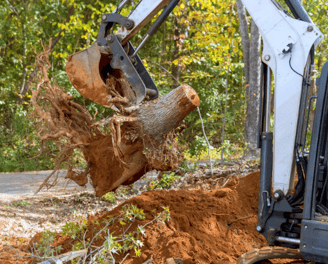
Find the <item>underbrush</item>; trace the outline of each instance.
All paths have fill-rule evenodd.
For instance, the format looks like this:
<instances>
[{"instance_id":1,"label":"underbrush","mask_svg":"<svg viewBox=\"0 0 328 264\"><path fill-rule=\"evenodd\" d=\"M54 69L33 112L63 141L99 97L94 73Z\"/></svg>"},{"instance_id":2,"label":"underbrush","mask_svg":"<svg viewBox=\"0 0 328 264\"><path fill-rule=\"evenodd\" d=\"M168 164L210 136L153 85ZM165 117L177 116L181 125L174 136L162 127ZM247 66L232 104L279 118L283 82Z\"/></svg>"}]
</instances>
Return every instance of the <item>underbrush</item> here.
<instances>
[{"instance_id":1,"label":"underbrush","mask_svg":"<svg viewBox=\"0 0 328 264\"><path fill-rule=\"evenodd\" d=\"M77 221L67 223L63 226L61 236L68 236L72 241L72 251L87 249L89 253L70 261L74 264L79 263L115 263L119 255L122 260L120 263L124 263L124 261L129 255L139 257L142 255L141 249L143 245L142 237L146 236L146 226L156 221L159 226L164 226L165 222L170 220L170 211L168 207L162 207L164 211L157 213L154 209L153 214L154 218L152 220L145 222L146 216L143 209L131 204L124 204L121 209L119 215L115 216L109 215L101 219L101 223L98 219L91 220L88 227L88 219L82 215L77 215ZM33 244L31 255L37 259L41 260L53 258L62 252L62 246L55 243L56 233L48 231L42 233L38 242ZM115 231L110 232L111 226L116 230L122 230L122 232ZM87 233L92 232L91 239ZM100 247L98 241L102 241Z\"/></svg>"},{"instance_id":2,"label":"underbrush","mask_svg":"<svg viewBox=\"0 0 328 264\"><path fill-rule=\"evenodd\" d=\"M243 155L244 148L238 144L234 144L228 140L225 140L223 144L219 147L216 147L210 146L210 156L212 160L221 160L222 150L223 152L223 160L226 161L230 161L242 157ZM183 152L185 160L194 162L200 160L207 160L209 159L208 148L207 144L202 141L201 140L202 143L192 145L189 149L187 149Z\"/></svg>"},{"instance_id":3,"label":"underbrush","mask_svg":"<svg viewBox=\"0 0 328 264\"><path fill-rule=\"evenodd\" d=\"M153 181L150 183L148 189L151 190L158 188L163 189L169 187L174 181L179 179L181 177L172 172L168 174L163 174L161 178L159 180Z\"/></svg>"},{"instance_id":4,"label":"underbrush","mask_svg":"<svg viewBox=\"0 0 328 264\"><path fill-rule=\"evenodd\" d=\"M15 115L8 119L8 124L0 127L0 131L1 135L0 140L0 172L17 172L22 171L45 170L51 169L54 167L53 158L50 153L46 154L41 152L41 147L35 129L33 120L28 118L28 111L22 108L17 109ZM52 149L52 145L48 145L49 148Z\"/></svg>"}]
</instances>

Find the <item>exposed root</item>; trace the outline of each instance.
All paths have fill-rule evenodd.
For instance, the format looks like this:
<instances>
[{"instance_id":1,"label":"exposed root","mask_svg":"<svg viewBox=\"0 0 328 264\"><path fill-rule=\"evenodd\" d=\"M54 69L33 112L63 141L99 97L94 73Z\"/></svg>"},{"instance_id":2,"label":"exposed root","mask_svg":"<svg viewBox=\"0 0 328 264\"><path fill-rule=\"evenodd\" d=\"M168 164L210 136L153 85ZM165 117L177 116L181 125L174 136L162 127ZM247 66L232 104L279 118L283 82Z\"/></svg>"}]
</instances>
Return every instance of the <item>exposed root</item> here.
<instances>
[{"instance_id":1,"label":"exposed root","mask_svg":"<svg viewBox=\"0 0 328 264\"><path fill-rule=\"evenodd\" d=\"M51 66L48 57L50 46L45 48L43 53L38 56L36 60L40 73L34 81L34 86L30 86L31 94L31 102L38 117L39 129L37 133L41 141L41 147L40 154L47 151L43 148L44 142L51 141L56 144L56 165L54 170L45 180L36 193L40 191L44 186L48 188L56 184L58 177L58 171L63 163L67 163L68 171L66 178L74 181L83 187L90 179L96 191L96 195L100 196L122 184L130 184L139 179L143 174L152 169L163 170L172 170L180 164L182 157L178 150L177 134L172 132L183 118L198 105L193 100L197 95L191 87L182 86L175 92L151 102L135 105L131 103L135 97L130 85L124 78L122 72L117 70L113 76L107 75L106 87L111 97L110 104L118 110L114 116L107 117L99 121L94 121L98 112L92 116L85 107L74 102L72 97L50 80L48 72ZM73 170L72 159L75 149L81 150L88 166L82 173L78 173ZM110 127L110 134L104 133L109 130L101 128ZM56 175L51 184L48 183L49 179ZM150 111L152 111L152 117L148 117ZM150 125L145 129L148 120ZM144 113L140 122L141 112Z\"/></svg>"},{"instance_id":2,"label":"exposed root","mask_svg":"<svg viewBox=\"0 0 328 264\"><path fill-rule=\"evenodd\" d=\"M65 177L66 179L70 179L77 183L80 186L85 186L88 182L88 177L87 177L89 173L90 169L90 168L88 165L82 173L73 172L72 167L68 170L67 175Z\"/></svg>"},{"instance_id":3,"label":"exposed root","mask_svg":"<svg viewBox=\"0 0 328 264\"><path fill-rule=\"evenodd\" d=\"M72 97L66 93L62 88L52 84L48 75L48 71L51 66L48 56L50 47L44 48L44 52L38 56L36 60L40 73L37 78L35 87L29 86L32 93L31 102L38 117L38 122L40 127L37 133L41 141L41 145L46 141L52 141L56 144L59 151L58 157L54 171L47 177L36 193L40 191L47 184L49 188L48 180L59 170L62 163L67 161L70 168L72 154L74 149L78 148L83 150L89 143L92 140L99 136L104 135L102 131L98 128L89 112L82 106L72 101ZM56 178L50 186L50 187L56 183ZM40 153L45 152L41 148Z\"/></svg>"},{"instance_id":4,"label":"exposed root","mask_svg":"<svg viewBox=\"0 0 328 264\"><path fill-rule=\"evenodd\" d=\"M147 159L152 166L151 169L154 169L162 171L167 171L175 169L182 161L183 157L179 150L178 139L176 133L170 133L165 136L161 144L154 140L149 136L145 135L144 147L145 151L144 152Z\"/></svg>"},{"instance_id":5,"label":"exposed root","mask_svg":"<svg viewBox=\"0 0 328 264\"><path fill-rule=\"evenodd\" d=\"M124 116L115 116L113 117L112 117L109 124L110 124L111 131L112 137L112 141L114 153L115 155L119 160L125 167L128 167L128 165L124 160L124 156L120 148L121 140L122 137L121 132L121 124L125 122L135 122L138 120L134 117Z\"/></svg>"},{"instance_id":6,"label":"exposed root","mask_svg":"<svg viewBox=\"0 0 328 264\"><path fill-rule=\"evenodd\" d=\"M114 105L118 108L120 112L125 113L125 108L128 108L132 106L131 102L127 98L132 98L134 96L130 86L128 82L123 78L123 73L120 72L122 71L117 70L117 73L119 73L119 78L115 78L115 77L108 74L106 82L106 87L112 97L110 101L108 102Z\"/></svg>"}]
</instances>

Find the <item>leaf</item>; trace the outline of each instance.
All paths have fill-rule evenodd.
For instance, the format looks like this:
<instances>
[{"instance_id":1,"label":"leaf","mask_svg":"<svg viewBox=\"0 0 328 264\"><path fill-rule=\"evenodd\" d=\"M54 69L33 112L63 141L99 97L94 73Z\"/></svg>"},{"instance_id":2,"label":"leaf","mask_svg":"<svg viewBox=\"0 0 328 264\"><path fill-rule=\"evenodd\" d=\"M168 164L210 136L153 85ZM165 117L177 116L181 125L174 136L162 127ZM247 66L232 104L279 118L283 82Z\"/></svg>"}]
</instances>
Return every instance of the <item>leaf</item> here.
<instances>
[{"instance_id":1,"label":"leaf","mask_svg":"<svg viewBox=\"0 0 328 264\"><path fill-rule=\"evenodd\" d=\"M141 255L141 249L137 250L136 249L135 253L137 257L140 257Z\"/></svg>"}]
</instances>

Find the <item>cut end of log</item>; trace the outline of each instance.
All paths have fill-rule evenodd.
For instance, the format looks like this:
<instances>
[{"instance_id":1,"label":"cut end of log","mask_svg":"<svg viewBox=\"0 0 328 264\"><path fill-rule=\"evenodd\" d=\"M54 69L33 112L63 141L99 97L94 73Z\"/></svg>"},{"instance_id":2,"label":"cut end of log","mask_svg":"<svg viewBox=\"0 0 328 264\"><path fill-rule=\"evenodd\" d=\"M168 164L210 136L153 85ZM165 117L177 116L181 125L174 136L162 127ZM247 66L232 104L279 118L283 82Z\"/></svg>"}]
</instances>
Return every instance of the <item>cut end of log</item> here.
<instances>
[{"instance_id":1,"label":"cut end of log","mask_svg":"<svg viewBox=\"0 0 328 264\"><path fill-rule=\"evenodd\" d=\"M191 103L197 107L200 105L200 100L198 95L194 89L190 86L186 84L182 84L183 90L188 99L189 99Z\"/></svg>"}]
</instances>

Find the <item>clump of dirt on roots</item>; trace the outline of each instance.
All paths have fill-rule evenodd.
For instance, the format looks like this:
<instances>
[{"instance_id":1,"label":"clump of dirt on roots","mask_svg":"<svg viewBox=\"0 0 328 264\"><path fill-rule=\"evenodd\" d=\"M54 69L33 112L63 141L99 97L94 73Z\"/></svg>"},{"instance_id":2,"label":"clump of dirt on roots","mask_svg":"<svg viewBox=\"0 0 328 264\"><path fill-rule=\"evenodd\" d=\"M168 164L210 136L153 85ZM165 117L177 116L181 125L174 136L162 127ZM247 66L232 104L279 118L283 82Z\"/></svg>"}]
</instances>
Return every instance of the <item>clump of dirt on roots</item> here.
<instances>
[{"instance_id":1,"label":"clump of dirt on roots","mask_svg":"<svg viewBox=\"0 0 328 264\"><path fill-rule=\"evenodd\" d=\"M255 230L257 219L258 192L259 172L254 172L244 177L230 180L224 188L211 191L189 191L185 190L153 191L145 192L138 196L128 200L122 205L97 217L89 215L86 238L91 240L97 230L104 226L104 221L110 215L114 217L118 215L124 204L131 204L143 209L146 215L146 220L132 222L131 230L135 230L138 225L143 225L153 219L155 214L162 211L162 207L169 207L171 218L163 227L154 222L146 227L146 235L142 237L144 245L141 249L141 257L136 257L132 250L125 260L124 264L141 264L150 259L156 264L165 264L167 258L182 258L184 264L199 263L215 263L220 264L235 263L240 255L253 248L259 248L266 245L264 237L258 234ZM63 247L65 252L70 251L75 241L67 236L58 235L55 244ZM114 237L119 237L125 227L118 221L109 227L109 231ZM95 241L94 246L101 246L104 242L104 238ZM121 261L126 254L116 255L115 260ZM40 237L39 233L30 242L36 242Z\"/></svg>"},{"instance_id":2,"label":"clump of dirt on roots","mask_svg":"<svg viewBox=\"0 0 328 264\"><path fill-rule=\"evenodd\" d=\"M127 88L128 84L121 73L114 76L108 76L106 86L112 97L112 102L120 111L109 117L96 121L96 116L92 116L85 107L75 102L65 89L54 84L54 81L49 78L48 71L51 67L48 56L51 46L44 48L44 52L37 57L36 62L40 71L34 82L34 87L30 88L32 93L31 102L35 110L39 126L38 135L42 143L41 153L46 151L43 142L50 141L55 142L57 149L51 153L56 153L56 166L52 174L48 176L44 183L40 186L39 190L44 186L48 187L54 185L57 179L52 179L52 183L48 183L51 178L60 167L62 163L67 163L68 172L67 177L83 187L87 182L89 177L98 197L122 184L130 184L137 180L148 171L153 169L162 170L174 170L180 163L182 157L178 150L178 144L172 139L176 137L172 131L166 135L161 143L155 142L149 135L145 135L140 126L134 119L135 111L127 110L131 105L128 100L121 95L119 91ZM72 154L75 149L80 149L84 155L87 165L84 171L80 173L73 171ZM122 176L126 178L123 182L119 182ZM111 133L105 133L108 129L110 128ZM153 157L156 152L156 159Z\"/></svg>"}]
</instances>

